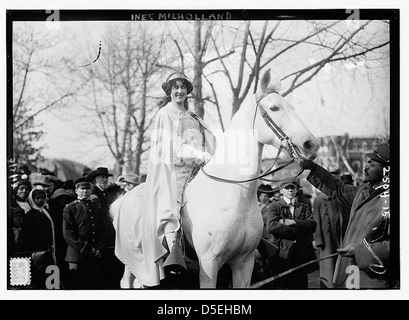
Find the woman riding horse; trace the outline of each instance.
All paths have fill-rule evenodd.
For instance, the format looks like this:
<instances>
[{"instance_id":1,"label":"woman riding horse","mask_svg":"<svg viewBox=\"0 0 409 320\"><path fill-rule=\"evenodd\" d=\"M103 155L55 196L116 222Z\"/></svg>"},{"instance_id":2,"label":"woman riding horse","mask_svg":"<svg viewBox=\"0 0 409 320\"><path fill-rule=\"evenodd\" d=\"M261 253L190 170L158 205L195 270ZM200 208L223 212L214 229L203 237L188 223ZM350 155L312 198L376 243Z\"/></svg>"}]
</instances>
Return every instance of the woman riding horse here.
<instances>
[{"instance_id":1,"label":"woman riding horse","mask_svg":"<svg viewBox=\"0 0 409 320\"><path fill-rule=\"evenodd\" d=\"M144 278L144 285L158 285L165 276L165 272L179 273L185 266L181 250L181 233L180 211L184 204L183 193L186 185L192 178L198 167L210 160L215 142L214 137L202 120L195 114L188 109L187 95L192 91L193 87L184 74L176 72L169 76L162 86L166 95L159 104L160 109L155 118L154 129L151 139L151 147L147 178L140 208L142 216L143 233L141 239L144 263L147 274Z\"/></svg>"},{"instance_id":2,"label":"woman riding horse","mask_svg":"<svg viewBox=\"0 0 409 320\"><path fill-rule=\"evenodd\" d=\"M169 98L166 106L159 111L155 124L155 131L152 135L152 145L147 184L141 184L113 203L111 213L116 231L115 254L126 265L120 288L140 288L158 285L165 274L162 268L171 262L162 263L168 255L167 242L171 249L178 248L172 244L183 225L184 240L194 249L198 259L200 288L216 288L218 272L227 263L232 271L232 288L249 288L254 264L254 253L262 236L263 223L256 195L257 183L260 173L264 145L272 145L281 151L283 143L292 163L300 157L313 160L320 145L295 112L294 108L279 94L280 82L279 77L273 77L269 68L262 76L259 91L243 104L230 122L229 126L218 140L217 149L209 162L201 166L208 159L213 135L208 140L204 124L193 114L188 111L185 105L186 97L191 88L184 75L171 75L163 87ZM191 176L199 165L201 169L191 182Z\"/></svg>"}]
</instances>

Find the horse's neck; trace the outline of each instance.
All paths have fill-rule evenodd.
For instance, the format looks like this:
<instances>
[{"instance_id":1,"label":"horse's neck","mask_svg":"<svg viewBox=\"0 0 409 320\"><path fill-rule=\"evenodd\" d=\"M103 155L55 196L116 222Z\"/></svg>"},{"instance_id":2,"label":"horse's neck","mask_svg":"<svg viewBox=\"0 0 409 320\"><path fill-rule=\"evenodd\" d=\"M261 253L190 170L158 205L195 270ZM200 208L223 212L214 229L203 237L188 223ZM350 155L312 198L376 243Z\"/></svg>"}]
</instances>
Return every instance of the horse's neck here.
<instances>
[{"instance_id":1,"label":"horse's neck","mask_svg":"<svg viewBox=\"0 0 409 320\"><path fill-rule=\"evenodd\" d=\"M263 146L255 138L255 134L253 131L254 107L251 103L250 105L243 105L231 121L230 125L221 137L221 141L218 140L218 144L217 149L209 168L211 172L227 179L240 180L244 180L258 175L260 169Z\"/></svg>"}]
</instances>

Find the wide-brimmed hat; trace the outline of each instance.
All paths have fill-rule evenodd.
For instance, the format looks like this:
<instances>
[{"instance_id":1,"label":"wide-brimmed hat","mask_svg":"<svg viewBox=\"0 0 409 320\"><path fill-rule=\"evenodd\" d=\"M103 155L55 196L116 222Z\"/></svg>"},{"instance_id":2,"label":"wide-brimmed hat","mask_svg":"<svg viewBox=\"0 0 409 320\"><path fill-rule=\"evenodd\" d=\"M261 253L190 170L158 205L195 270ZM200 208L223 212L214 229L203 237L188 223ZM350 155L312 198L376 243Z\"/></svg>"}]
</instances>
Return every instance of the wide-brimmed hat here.
<instances>
[{"instance_id":1,"label":"wide-brimmed hat","mask_svg":"<svg viewBox=\"0 0 409 320\"><path fill-rule=\"evenodd\" d=\"M54 175L47 175L49 178L49 180L55 183L59 182L58 181L58 178Z\"/></svg>"},{"instance_id":2,"label":"wide-brimmed hat","mask_svg":"<svg viewBox=\"0 0 409 320\"><path fill-rule=\"evenodd\" d=\"M27 186L30 190L31 192L32 187L33 187L30 181L28 180L20 180L13 189L14 194L16 193L19 187L23 185Z\"/></svg>"},{"instance_id":3,"label":"wide-brimmed hat","mask_svg":"<svg viewBox=\"0 0 409 320\"><path fill-rule=\"evenodd\" d=\"M266 184L262 184L258 187L257 192L257 197L261 196L260 195L260 194L265 193L269 196L267 197L272 197L274 195L274 191L271 186L271 185Z\"/></svg>"},{"instance_id":4,"label":"wide-brimmed hat","mask_svg":"<svg viewBox=\"0 0 409 320\"><path fill-rule=\"evenodd\" d=\"M187 94L188 94L193 91L193 86L189 80L187 79L186 75L181 72L175 72L168 76L166 82L162 83L162 88L167 95L171 94L170 93L171 87L171 82L175 81L176 80L181 80L185 83L187 90Z\"/></svg>"},{"instance_id":5,"label":"wide-brimmed hat","mask_svg":"<svg viewBox=\"0 0 409 320\"><path fill-rule=\"evenodd\" d=\"M115 183L119 184L120 183L124 182L125 176L123 175L119 175L116 180Z\"/></svg>"},{"instance_id":6,"label":"wide-brimmed hat","mask_svg":"<svg viewBox=\"0 0 409 320\"><path fill-rule=\"evenodd\" d=\"M385 143L381 143L373 152L367 153L366 154L367 156L377 162L379 162L383 164L387 164L388 165L390 161L390 148L389 144Z\"/></svg>"},{"instance_id":7,"label":"wide-brimmed hat","mask_svg":"<svg viewBox=\"0 0 409 320\"><path fill-rule=\"evenodd\" d=\"M299 184L297 178L296 180L288 182L287 181L282 183L281 182L280 189L282 188L286 188L286 187L291 185L295 187L295 188L299 188Z\"/></svg>"},{"instance_id":8,"label":"wide-brimmed hat","mask_svg":"<svg viewBox=\"0 0 409 320\"><path fill-rule=\"evenodd\" d=\"M90 176L88 175L92 174L93 170L87 167L85 167L83 168L83 172L82 176L85 177Z\"/></svg>"},{"instance_id":9,"label":"wide-brimmed hat","mask_svg":"<svg viewBox=\"0 0 409 320\"><path fill-rule=\"evenodd\" d=\"M98 176L112 176L114 175L109 173L107 168L105 167L98 167L96 170L88 174L88 177L92 179L96 178Z\"/></svg>"},{"instance_id":10,"label":"wide-brimmed hat","mask_svg":"<svg viewBox=\"0 0 409 320\"><path fill-rule=\"evenodd\" d=\"M130 173L131 174L127 174L124 179L124 182L133 184L134 185L138 185L140 184L140 180L138 175Z\"/></svg>"},{"instance_id":11,"label":"wide-brimmed hat","mask_svg":"<svg viewBox=\"0 0 409 320\"><path fill-rule=\"evenodd\" d=\"M53 193L50 198L50 199L54 199L61 196L67 196L71 198L74 198L73 193L69 192L66 190L62 188L60 188L53 192Z\"/></svg>"},{"instance_id":12,"label":"wide-brimmed hat","mask_svg":"<svg viewBox=\"0 0 409 320\"><path fill-rule=\"evenodd\" d=\"M50 176L49 175L35 174L31 174L30 177L31 184L34 186L39 185L45 186L47 187L51 186L50 180Z\"/></svg>"}]
</instances>

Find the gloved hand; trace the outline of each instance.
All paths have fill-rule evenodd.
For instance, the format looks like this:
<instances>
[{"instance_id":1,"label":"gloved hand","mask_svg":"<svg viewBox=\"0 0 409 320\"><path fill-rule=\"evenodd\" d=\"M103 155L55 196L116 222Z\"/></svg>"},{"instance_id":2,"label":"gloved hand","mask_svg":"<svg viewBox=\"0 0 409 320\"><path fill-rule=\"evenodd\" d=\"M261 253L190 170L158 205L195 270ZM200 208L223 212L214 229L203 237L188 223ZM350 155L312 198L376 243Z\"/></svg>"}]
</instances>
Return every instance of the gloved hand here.
<instances>
[{"instance_id":1,"label":"gloved hand","mask_svg":"<svg viewBox=\"0 0 409 320\"><path fill-rule=\"evenodd\" d=\"M206 152L204 152L204 163L206 163L210 161L212 157L212 155L210 153Z\"/></svg>"},{"instance_id":2,"label":"gloved hand","mask_svg":"<svg viewBox=\"0 0 409 320\"><path fill-rule=\"evenodd\" d=\"M299 164L300 168L304 169L313 170L316 168L316 163L314 163L314 161L307 159L301 159L299 162Z\"/></svg>"},{"instance_id":3,"label":"gloved hand","mask_svg":"<svg viewBox=\"0 0 409 320\"><path fill-rule=\"evenodd\" d=\"M200 152L200 160L199 164L205 163L209 162L212 157L212 155L207 152Z\"/></svg>"}]
</instances>

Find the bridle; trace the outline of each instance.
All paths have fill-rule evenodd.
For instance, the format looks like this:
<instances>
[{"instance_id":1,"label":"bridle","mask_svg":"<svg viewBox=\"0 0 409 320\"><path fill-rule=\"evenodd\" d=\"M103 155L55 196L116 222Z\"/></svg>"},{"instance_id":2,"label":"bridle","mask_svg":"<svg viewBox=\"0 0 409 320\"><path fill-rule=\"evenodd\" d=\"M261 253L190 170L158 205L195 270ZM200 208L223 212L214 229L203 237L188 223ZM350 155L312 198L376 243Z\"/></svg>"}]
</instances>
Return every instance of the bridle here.
<instances>
[{"instance_id":1,"label":"bridle","mask_svg":"<svg viewBox=\"0 0 409 320\"><path fill-rule=\"evenodd\" d=\"M283 131L274 121L268 114L264 108L260 103L261 100L267 96L272 93L279 93L276 91L268 91L259 96L256 95L256 106L253 121L253 130L258 107L260 109L260 113L262 117L267 125L280 140L281 144L277 152L274 162L268 170L260 175L249 179L243 180L236 180L226 179L212 175L208 173L204 170L204 164L201 168L202 172L208 177L214 180L222 182L231 183L243 183L253 181L274 173L285 168L291 164L296 162L299 160L300 156L299 152L296 147L291 140ZM291 158L292 159L277 168L273 169L278 159L280 154L283 149L286 149ZM281 181L283 182L288 180L288 184L289 183L295 180L304 171L301 167L297 175L291 179L283 180ZM272 181L274 180L261 179L267 181ZM254 129L253 132L254 135Z\"/></svg>"}]
</instances>

